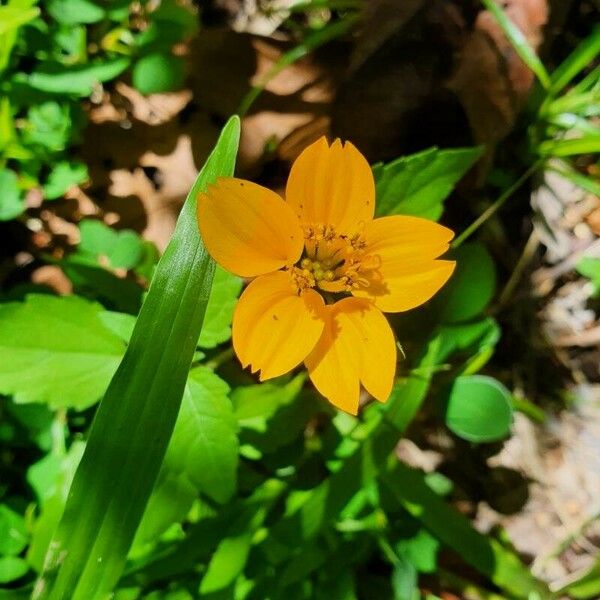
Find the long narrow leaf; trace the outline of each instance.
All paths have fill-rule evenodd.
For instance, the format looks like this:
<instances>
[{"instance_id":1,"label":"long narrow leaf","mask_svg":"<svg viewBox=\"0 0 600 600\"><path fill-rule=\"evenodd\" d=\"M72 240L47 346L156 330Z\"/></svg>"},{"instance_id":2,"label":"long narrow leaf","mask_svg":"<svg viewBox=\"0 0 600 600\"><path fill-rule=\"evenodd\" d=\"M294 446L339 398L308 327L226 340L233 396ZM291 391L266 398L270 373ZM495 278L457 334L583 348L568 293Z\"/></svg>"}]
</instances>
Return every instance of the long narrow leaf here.
<instances>
[{"instance_id":1,"label":"long narrow leaf","mask_svg":"<svg viewBox=\"0 0 600 600\"><path fill-rule=\"evenodd\" d=\"M550 94L555 94L559 92L575 77L594 61L596 57L600 52L600 27L596 27L593 32L580 43L577 47L561 64L551 75L551 85L549 91Z\"/></svg>"},{"instance_id":2,"label":"long narrow leaf","mask_svg":"<svg viewBox=\"0 0 600 600\"><path fill-rule=\"evenodd\" d=\"M482 0L483 3L495 18L519 56L528 67L533 71L544 88L547 89L550 85L550 78L545 68L535 52L519 28L511 21L503 10L498 5L494 0Z\"/></svg>"},{"instance_id":3,"label":"long narrow leaf","mask_svg":"<svg viewBox=\"0 0 600 600\"><path fill-rule=\"evenodd\" d=\"M455 551L468 563L513 597L523 599L536 597L541 600L550 599L551 595L545 584L535 578L517 556L492 538L483 535L473 528L468 519L447 505L444 500L429 488L422 473L398 462L382 479L392 493L409 513L424 524L427 528L447 546Z\"/></svg>"},{"instance_id":4,"label":"long narrow leaf","mask_svg":"<svg viewBox=\"0 0 600 600\"><path fill-rule=\"evenodd\" d=\"M239 140L239 119L234 117L226 125L216 146L189 193L173 237L160 262L139 316L127 351L101 403L91 429L86 449L72 485L63 517L50 545L42 575L36 586L34 598L54 600L93 600L107 598L122 573L128 551L159 471L178 413L188 373L202 324L214 273L214 264L208 255L199 236L195 213L197 194L218 177L232 174Z\"/></svg>"}]
</instances>

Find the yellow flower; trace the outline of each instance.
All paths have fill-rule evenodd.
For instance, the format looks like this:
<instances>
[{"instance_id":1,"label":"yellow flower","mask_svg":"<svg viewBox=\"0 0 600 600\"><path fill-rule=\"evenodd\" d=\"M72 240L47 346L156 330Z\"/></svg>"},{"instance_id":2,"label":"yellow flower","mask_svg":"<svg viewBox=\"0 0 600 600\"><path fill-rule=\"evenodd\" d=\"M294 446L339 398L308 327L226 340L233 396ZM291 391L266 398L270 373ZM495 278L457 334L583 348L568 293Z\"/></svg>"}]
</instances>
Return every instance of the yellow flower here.
<instances>
[{"instance_id":1,"label":"yellow flower","mask_svg":"<svg viewBox=\"0 0 600 600\"><path fill-rule=\"evenodd\" d=\"M293 164L287 184L285 201L276 193L249 181L223 177L198 198L198 216L201 233L209 253L224 269L245 278L255 278L242 293L233 318L233 347L243 366L260 373L260 381L285 374L303 361L317 390L336 406L354 415L358 411L360 384L377 400L386 402L392 388L396 366L396 345L393 332L382 312L403 312L425 303L446 283L454 268L453 261L435 260L446 251L454 232L434 222L410 216L391 216L374 219L375 185L369 163L351 143L336 140L330 147L324 137L305 149Z\"/></svg>"}]
</instances>

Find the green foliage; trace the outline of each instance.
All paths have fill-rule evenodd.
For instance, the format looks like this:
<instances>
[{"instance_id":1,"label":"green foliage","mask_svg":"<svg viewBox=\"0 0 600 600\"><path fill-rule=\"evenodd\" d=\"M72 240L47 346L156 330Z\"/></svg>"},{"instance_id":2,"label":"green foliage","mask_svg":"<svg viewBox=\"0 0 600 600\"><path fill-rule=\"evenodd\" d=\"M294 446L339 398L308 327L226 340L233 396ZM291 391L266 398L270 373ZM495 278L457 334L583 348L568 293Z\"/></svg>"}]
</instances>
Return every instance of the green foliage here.
<instances>
[{"instance_id":1,"label":"green foliage","mask_svg":"<svg viewBox=\"0 0 600 600\"><path fill-rule=\"evenodd\" d=\"M445 417L447 426L457 435L472 442L489 442L501 439L509 434L512 416L511 394L501 383L490 377L479 375L460 376L455 379L449 391Z\"/></svg>"},{"instance_id":2,"label":"green foliage","mask_svg":"<svg viewBox=\"0 0 600 600\"><path fill-rule=\"evenodd\" d=\"M28 538L23 517L5 505L0 505L0 554L12 556L20 553L27 546Z\"/></svg>"},{"instance_id":3,"label":"green foliage","mask_svg":"<svg viewBox=\"0 0 600 600\"><path fill-rule=\"evenodd\" d=\"M29 565L24 559L14 556L2 556L0 559L0 584L8 583L20 578L29 571Z\"/></svg>"},{"instance_id":4,"label":"green foliage","mask_svg":"<svg viewBox=\"0 0 600 600\"><path fill-rule=\"evenodd\" d=\"M233 313L242 285L242 280L217 266L208 304L206 311L205 321L200 336L198 344L204 348L213 348L229 339L231 335L231 322Z\"/></svg>"},{"instance_id":5,"label":"green foliage","mask_svg":"<svg viewBox=\"0 0 600 600\"><path fill-rule=\"evenodd\" d=\"M88 178L87 168L84 163L69 161L59 161L52 169L43 187L44 195L46 199L51 200L56 199L62 196L73 186L86 182Z\"/></svg>"},{"instance_id":6,"label":"green foliage","mask_svg":"<svg viewBox=\"0 0 600 600\"><path fill-rule=\"evenodd\" d=\"M100 318L103 308L99 305L75 296L60 298L44 295L36 295L27 297L25 302L0 304L0 393L13 394L16 402L46 402L53 408L86 408L97 401L105 390L123 355L125 347L122 341L105 327Z\"/></svg>"},{"instance_id":7,"label":"green foliage","mask_svg":"<svg viewBox=\"0 0 600 600\"><path fill-rule=\"evenodd\" d=\"M482 148L471 148L442 150L432 148L422 152L401 158L384 165L380 163L373 167L377 188L377 216L396 214L408 214L438 220L444 209L443 203L456 184L481 156Z\"/></svg>"},{"instance_id":8,"label":"green foliage","mask_svg":"<svg viewBox=\"0 0 600 600\"><path fill-rule=\"evenodd\" d=\"M69 149L79 142L85 122L79 100L93 95L132 68L133 82L144 94L180 89L186 75L183 60L170 54L172 47L196 32L196 15L173 0L150 3L145 0L135 10L125 1L108 3L95 0L9 0L0 10L0 70L2 92L0 100L0 220L11 220L24 211L24 193L31 188L39 188L47 200L59 199L72 185L84 185L89 177L85 165L70 158Z\"/></svg>"},{"instance_id":9,"label":"green foliage","mask_svg":"<svg viewBox=\"0 0 600 600\"><path fill-rule=\"evenodd\" d=\"M551 597L514 554L490 536L480 535L453 507L453 482L437 473L425 474L399 464L394 449L421 410L428 410L432 398L446 409L437 421L464 439L478 443L502 439L509 430L514 399L493 377L475 374L489 361L501 334L497 322L485 314L496 290L496 269L483 244L467 243L452 252L458 266L448 287L426 308L393 320L399 340L408 351L387 404L368 403L357 418L334 411L319 397L302 372L260 384L241 371L230 349L231 319L243 280L213 266L198 237L194 205L197 193L218 176L232 174L240 123L231 120L188 197L173 238L159 265L157 249L130 230L117 231L99 220L82 219L77 250L56 262L72 281L76 296L28 295L22 301L0 304L0 392L11 398L0 398L0 442L12 453L20 443L28 447L26 474L17 489L0 489L0 582L28 598L37 575L34 598L92 600L114 594L115 599L307 599L419 598L421 576L436 577L442 547L479 572L478 583L512 598ZM48 201L87 181L87 169L71 155L84 127L78 102L130 68L134 85L144 94L176 88L183 82L183 61L172 54L173 45L195 31L195 15L175 0L140 7L144 28L131 28L128 2L44 0L17 23L24 35L11 46L0 109L0 219L19 216L28 190L39 187ZM407 214L439 219L449 194L482 153L478 148L432 149L375 167L380 214ZM317 30L305 46L284 55L277 69L348 29L350 21ZM25 41L37 50L34 69L24 76ZM144 299L144 280L152 282ZM90 42L99 47L92 57Z\"/></svg>"},{"instance_id":10,"label":"green foliage","mask_svg":"<svg viewBox=\"0 0 600 600\"><path fill-rule=\"evenodd\" d=\"M99 3L88 0L49 0L46 5L46 9L51 17L60 23L66 25L89 24L98 22L104 19L106 14L104 9Z\"/></svg>"},{"instance_id":11,"label":"green foliage","mask_svg":"<svg viewBox=\"0 0 600 600\"><path fill-rule=\"evenodd\" d=\"M81 598L90 599L103 597L113 589L125 565L125 560L157 477L174 427L194 351L204 316L215 267L202 245L196 224L195 203L196 195L219 176L232 175L239 136L239 120L233 118L225 128L217 145L191 190L171 242L160 262L132 334L126 353L100 405L59 526L54 536L35 594L37 598L63 598L67 593L74 599Z\"/></svg>"},{"instance_id":12,"label":"green foliage","mask_svg":"<svg viewBox=\"0 0 600 600\"><path fill-rule=\"evenodd\" d=\"M144 94L151 94L179 89L182 85L185 75L185 64L182 59L163 52L153 52L142 57L136 63L133 69L133 82L136 88Z\"/></svg>"},{"instance_id":13,"label":"green foliage","mask_svg":"<svg viewBox=\"0 0 600 600\"><path fill-rule=\"evenodd\" d=\"M444 323L455 323L467 321L479 315L486 307L494 295L496 287L496 273L493 260L484 245L477 242L473 242L462 245L448 256L456 261L456 268L450 281L437 296L434 301L434 306L439 319Z\"/></svg>"},{"instance_id":14,"label":"green foliage","mask_svg":"<svg viewBox=\"0 0 600 600\"><path fill-rule=\"evenodd\" d=\"M136 232L130 230L116 231L100 221L84 219L80 224L81 241L78 248L78 252L82 258L88 258L94 263L105 259L110 267L115 268L133 269L139 264L143 256L143 242Z\"/></svg>"},{"instance_id":15,"label":"green foliage","mask_svg":"<svg viewBox=\"0 0 600 600\"><path fill-rule=\"evenodd\" d=\"M24 199L21 191L19 187L19 183L18 178L15 172L9 169L0 169L0 221L10 220L20 215L24 208Z\"/></svg>"},{"instance_id":16,"label":"green foliage","mask_svg":"<svg viewBox=\"0 0 600 600\"><path fill-rule=\"evenodd\" d=\"M589 279L594 288L594 296L600 295L600 258L585 257L580 260L576 266L577 272Z\"/></svg>"}]
</instances>

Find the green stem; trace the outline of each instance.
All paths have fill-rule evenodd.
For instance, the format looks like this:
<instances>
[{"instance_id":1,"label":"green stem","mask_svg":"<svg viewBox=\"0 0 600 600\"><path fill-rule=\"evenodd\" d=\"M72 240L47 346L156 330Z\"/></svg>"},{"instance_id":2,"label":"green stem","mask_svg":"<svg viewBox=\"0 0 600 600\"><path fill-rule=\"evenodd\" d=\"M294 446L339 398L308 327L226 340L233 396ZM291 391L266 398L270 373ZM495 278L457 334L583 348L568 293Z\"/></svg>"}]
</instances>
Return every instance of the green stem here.
<instances>
[{"instance_id":1,"label":"green stem","mask_svg":"<svg viewBox=\"0 0 600 600\"><path fill-rule=\"evenodd\" d=\"M500 209L505 203L530 177L538 168L542 164L543 160L538 160L532 165L508 188L504 191L496 201L492 204L455 239L451 246L453 249L457 248L477 230L482 225Z\"/></svg>"}]
</instances>

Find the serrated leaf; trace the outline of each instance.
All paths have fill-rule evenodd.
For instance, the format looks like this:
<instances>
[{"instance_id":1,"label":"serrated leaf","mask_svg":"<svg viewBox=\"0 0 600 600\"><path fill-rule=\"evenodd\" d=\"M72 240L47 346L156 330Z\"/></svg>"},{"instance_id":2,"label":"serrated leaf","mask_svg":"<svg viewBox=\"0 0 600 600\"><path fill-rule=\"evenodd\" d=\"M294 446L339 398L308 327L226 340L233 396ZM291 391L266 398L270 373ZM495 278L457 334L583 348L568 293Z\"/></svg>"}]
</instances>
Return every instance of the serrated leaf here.
<instances>
[{"instance_id":1,"label":"serrated leaf","mask_svg":"<svg viewBox=\"0 0 600 600\"><path fill-rule=\"evenodd\" d=\"M68 105L52 101L47 101L40 104L34 105L28 110L27 117L27 123L23 133L23 138L25 143L31 145L38 145L56 152L64 150L71 135L72 123L72 116Z\"/></svg>"},{"instance_id":2,"label":"serrated leaf","mask_svg":"<svg viewBox=\"0 0 600 600\"><path fill-rule=\"evenodd\" d=\"M384 165L380 164L374 166L373 170L376 181L376 192L377 196L376 215L381 216L397 214L412 215L437 220L443 212L443 202L450 193L455 185L471 167L482 153L481 148L468 148L443 150L432 148L413 155L402 157Z\"/></svg>"},{"instance_id":3,"label":"serrated leaf","mask_svg":"<svg viewBox=\"0 0 600 600\"><path fill-rule=\"evenodd\" d=\"M237 426L231 403L228 397L229 387L224 381L211 371L202 366L191 371L173 436L163 462L163 468L178 472L185 471L190 480L198 490L206 494L218 502L224 503L233 495L235 488L238 457L237 446Z\"/></svg>"},{"instance_id":4,"label":"serrated leaf","mask_svg":"<svg viewBox=\"0 0 600 600\"><path fill-rule=\"evenodd\" d=\"M45 198L50 200L59 198L73 186L83 183L88 179L88 174L86 165L82 163L73 161L59 161L53 168L43 188Z\"/></svg>"},{"instance_id":5,"label":"serrated leaf","mask_svg":"<svg viewBox=\"0 0 600 600\"><path fill-rule=\"evenodd\" d=\"M144 243L140 236L133 230L116 231L101 221L92 219L83 219L80 223L80 229L81 239L78 250L80 254L92 257L95 261L108 260L109 267L131 269L137 265L143 257L144 251Z\"/></svg>"},{"instance_id":6,"label":"serrated leaf","mask_svg":"<svg viewBox=\"0 0 600 600\"><path fill-rule=\"evenodd\" d=\"M158 479L136 535L135 545L139 546L154 539L175 522L181 522L189 511L195 498L202 492L221 504L230 499L235 489L238 458L237 425L228 395L229 386L208 368L201 367L193 369L190 373L177 420L161 469Z\"/></svg>"},{"instance_id":7,"label":"serrated leaf","mask_svg":"<svg viewBox=\"0 0 600 600\"><path fill-rule=\"evenodd\" d=\"M242 280L238 277L229 273L222 268L217 267L203 326L198 344L202 348L212 348L228 340L231 336L231 324L233 313L242 285Z\"/></svg>"},{"instance_id":8,"label":"serrated leaf","mask_svg":"<svg viewBox=\"0 0 600 600\"><path fill-rule=\"evenodd\" d=\"M105 390L123 355L125 347L123 341L104 326L99 316L103 309L100 305L75 296L55 297L48 295L31 295L22 303L11 303L0 305L0 393L14 396L16 402L44 402L55 408L75 408L81 410L98 401Z\"/></svg>"},{"instance_id":9,"label":"serrated leaf","mask_svg":"<svg viewBox=\"0 0 600 600\"><path fill-rule=\"evenodd\" d=\"M434 537L426 530L421 528L417 532L413 537L399 540L395 545L396 552L406 558L419 572L426 573L431 573L435 572L437 565L437 555L440 544L438 540Z\"/></svg>"}]
</instances>

